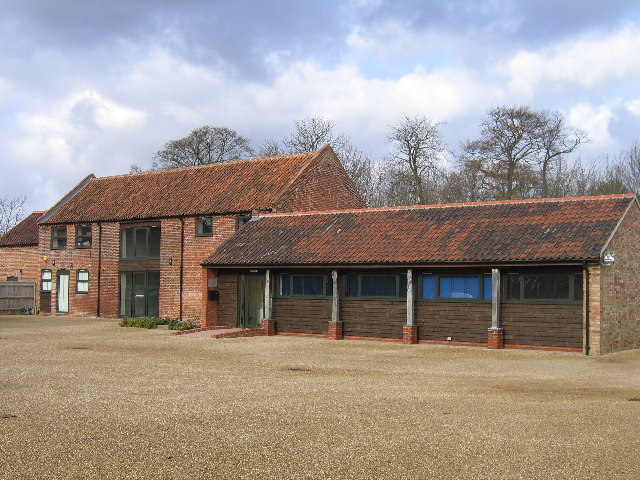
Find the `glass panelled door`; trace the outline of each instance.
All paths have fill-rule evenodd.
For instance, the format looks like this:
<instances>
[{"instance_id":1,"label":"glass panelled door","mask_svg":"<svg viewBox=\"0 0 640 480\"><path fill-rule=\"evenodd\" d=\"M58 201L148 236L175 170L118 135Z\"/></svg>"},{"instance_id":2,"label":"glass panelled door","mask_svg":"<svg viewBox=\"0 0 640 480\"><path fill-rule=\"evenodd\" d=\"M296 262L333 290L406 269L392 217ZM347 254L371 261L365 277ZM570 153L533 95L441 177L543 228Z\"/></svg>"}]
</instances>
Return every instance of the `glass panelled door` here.
<instances>
[{"instance_id":1,"label":"glass panelled door","mask_svg":"<svg viewBox=\"0 0 640 480\"><path fill-rule=\"evenodd\" d=\"M139 272L120 272L120 316L143 317L147 316L152 317L159 315L159 294L160 274L156 271L143 271Z\"/></svg>"},{"instance_id":2,"label":"glass panelled door","mask_svg":"<svg viewBox=\"0 0 640 480\"><path fill-rule=\"evenodd\" d=\"M264 275L256 273L251 273L240 275L239 279L238 312L238 326L241 328L260 328L264 315Z\"/></svg>"},{"instance_id":3,"label":"glass panelled door","mask_svg":"<svg viewBox=\"0 0 640 480\"><path fill-rule=\"evenodd\" d=\"M69 271L65 270L61 270L57 272L57 306L56 311L59 313L68 313L69 291Z\"/></svg>"}]
</instances>

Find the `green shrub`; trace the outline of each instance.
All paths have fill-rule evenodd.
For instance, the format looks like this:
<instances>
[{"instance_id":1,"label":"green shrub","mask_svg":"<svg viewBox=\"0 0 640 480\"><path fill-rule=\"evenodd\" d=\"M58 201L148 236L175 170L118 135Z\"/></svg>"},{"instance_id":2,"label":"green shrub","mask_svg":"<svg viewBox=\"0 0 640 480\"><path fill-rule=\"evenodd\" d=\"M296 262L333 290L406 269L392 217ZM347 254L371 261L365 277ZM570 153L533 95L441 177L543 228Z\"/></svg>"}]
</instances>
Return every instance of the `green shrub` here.
<instances>
[{"instance_id":1,"label":"green shrub","mask_svg":"<svg viewBox=\"0 0 640 480\"><path fill-rule=\"evenodd\" d=\"M127 317L123 317L120 322L120 327L134 327L141 328L152 329L156 328L159 324L165 324L169 322L155 317L139 317L133 318Z\"/></svg>"},{"instance_id":2,"label":"green shrub","mask_svg":"<svg viewBox=\"0 0 640 480\"><path fill-rule=\"evenodd\" d=\"M182 331L187 330L198 328L199 326L189 322L182 322L178 321L172 320L168 322L168 329L171 330L178 330Z\"/></svg>"},{"instance_id":3,"label":"green shrub","mask_svg":"<svg viewBox=\"0 0 640 480\"><path fill-rule=\"evenodd\" d=\"M138 317L134 318L128 317L123 317L120 322L120 327L133 327L151 329L157 328L158 325L168 325L168 330L180 330L180 331L198 328L199 326L189 322L183 322L155 317Z\"/></svg>"}]
</instances>

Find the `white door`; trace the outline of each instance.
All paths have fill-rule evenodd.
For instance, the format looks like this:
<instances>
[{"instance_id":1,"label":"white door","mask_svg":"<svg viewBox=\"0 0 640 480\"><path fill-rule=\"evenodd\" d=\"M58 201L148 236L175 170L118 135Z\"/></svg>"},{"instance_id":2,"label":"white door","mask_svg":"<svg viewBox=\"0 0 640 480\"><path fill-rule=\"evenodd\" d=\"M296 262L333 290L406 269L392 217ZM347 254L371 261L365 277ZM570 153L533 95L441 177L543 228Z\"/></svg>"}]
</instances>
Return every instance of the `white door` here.
<instances>
[{"instance_id":1,"label":"white door","mask_svg":"<svg viewBox=\"0 0 640 480\"><path fill-rule=\"evenodd\" d=\"M57 281L57 312L62 313L68 313L69 287L69 271L59 271Z\"/></svg>"}]
</instances>

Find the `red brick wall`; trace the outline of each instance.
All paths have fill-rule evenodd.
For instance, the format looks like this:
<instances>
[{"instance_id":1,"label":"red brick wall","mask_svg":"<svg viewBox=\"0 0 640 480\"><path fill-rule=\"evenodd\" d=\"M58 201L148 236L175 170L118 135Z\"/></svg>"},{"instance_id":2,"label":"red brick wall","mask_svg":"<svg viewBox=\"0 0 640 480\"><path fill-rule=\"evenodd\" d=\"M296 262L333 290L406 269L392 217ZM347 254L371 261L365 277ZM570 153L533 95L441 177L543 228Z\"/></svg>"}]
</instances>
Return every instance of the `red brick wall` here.
<instances>
[{"instance_id":1,"label":"red brick wall","mask_svg":"<svg viewBox=\"0 0 640 480\"><path fill-rule=\"evenodd\" d=\"M119 281L120 230L120 224L113 222L101 223L101 245L95 242L93 247L101 249L100 298L100 316L111 317L117 317L120 311L119 304L119 292L120 288ZM96 224L96 230L100 229Z\"/></svg>"},{"instance_id":2,"label":"red brick wall","mask_svg":"<svg viewBox=\"0 0 640 480\"><path fill-rule=\"evenodd\" d=\"M41 258L37 246L25 246L21 247L0 247L0 281L6 281L8 277L17 276L20 281L31 281L40 282L40 262Z\"/></svg>"},{"instance_id":3,"label":"red brick wall","mask_svg":"<svg viewBox=\"0 0 640 480\"><path fill-rule=\"evenodd\" d=\"M185 218L184 255L183 288L183 319L196 323L200 323L201 307L203 301L202 276L207 274L200 264L204 258L211 254L222 242L232 236L235 231L236 216L214 216L213 221L213 236L203 237L196 236L196 218ZM161 280L161 298L163 293Z\"/></svg>"},{"instance_id":4,"label":"red brick wall","mask_svg":"<svg viewBox=\"0 0 640 480\"><path fill-rule=\"evenodd\" d=\"M97 316L98 290L98 258L99 230L97 224L92 224L92 244L90 248L82 249L74 248L75 240L75 225L67 225L67 245L65 249L54 250L50 248L52 226L39 226L39 247L40 269L52 269L51 311L55 313L57 306L57 286L56 281L57 273L61 270L69 270L69 314L80 316ZM77 273L81 269L89 270L89 292L81 294L76 293Z\"/></svg>"},{"instance_id":5,"label":"red brick wall","mask_svg":"<svg viewBox=\"0 0 640 480\"><path fill-rule=\"evenodd\" d=\"M341 209L362 208L366 206L355 186L342 165L331 152L327 152L324 156L316 160L309 170L298 179L291 192L283 198L277 208L278 211L307 211Z\"/></svg>"},{"instance_id":6,"label":"red brick wall","mask_svg":"<svg viewBox=\"0 0 640 480\"><path fill-rule=\"evenodd\" d=\"M607 249L617 253L614 265L600 267L600 307L601 311L600 326L600 353L607 353L640 347L640 303L638 299L640 295L640 244L638 237L640 230L640 208L633 203ZM591 275L592 285L597 280L596 275ZM591 322L595 323L598 319L592 314Z\"/></svg>"}]
</instances>

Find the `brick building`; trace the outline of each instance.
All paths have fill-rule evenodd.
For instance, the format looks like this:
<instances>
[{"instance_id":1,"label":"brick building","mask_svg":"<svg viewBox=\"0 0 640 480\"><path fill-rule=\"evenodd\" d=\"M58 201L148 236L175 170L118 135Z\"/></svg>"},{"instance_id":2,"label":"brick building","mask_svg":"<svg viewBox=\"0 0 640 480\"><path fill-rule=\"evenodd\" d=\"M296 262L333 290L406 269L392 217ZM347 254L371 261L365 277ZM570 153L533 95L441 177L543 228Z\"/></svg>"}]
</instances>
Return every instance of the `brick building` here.
<instances>
[{"instance_id":1,"label":"brick building","mask_svg":"<svg viewBox=\"0 0 640 480\"><path fill-rule=\"evenodd\" d=\"M41 258L39 257L38 242L38 226L37 222L44 212L40 211L35 211L28 216L17 225L0 237L0 281L26 281L37 282L41 279L40 268Z\"/></svg>"},{"instance_id":2,"label":"brick building","mask_svg":"<svg viewBox=\"0 0 640 480\"><path fill-rule=\"evenodd\" d=\"M201 261L254 215L265 212L338 208L362 208L364 204L356 188L331 148L327 146L316 152L278 156L100 178L89 175L39 219L38 257L42 260L38 270L42 272L39 304L41 312L63 313L92 316L156 316L200 322L203 298Z\"/></svg>"},{"instance_id":3,"label":"brick building","mask_svg":"<svg viewBox=\"0 0 640 480\"><path fill-rule=\"evenodd\" d=\"M637 240L640 229L640 207L634 195L605 196L479 203L262 215L221 245L203 264L207 274L204 326L225 325L260 329L265 333L326 336L330 338L379 339L409 343L426 342L518 348L553 349L597 354L640 347L640 246Z\"/></svg>"}]
</instances>

